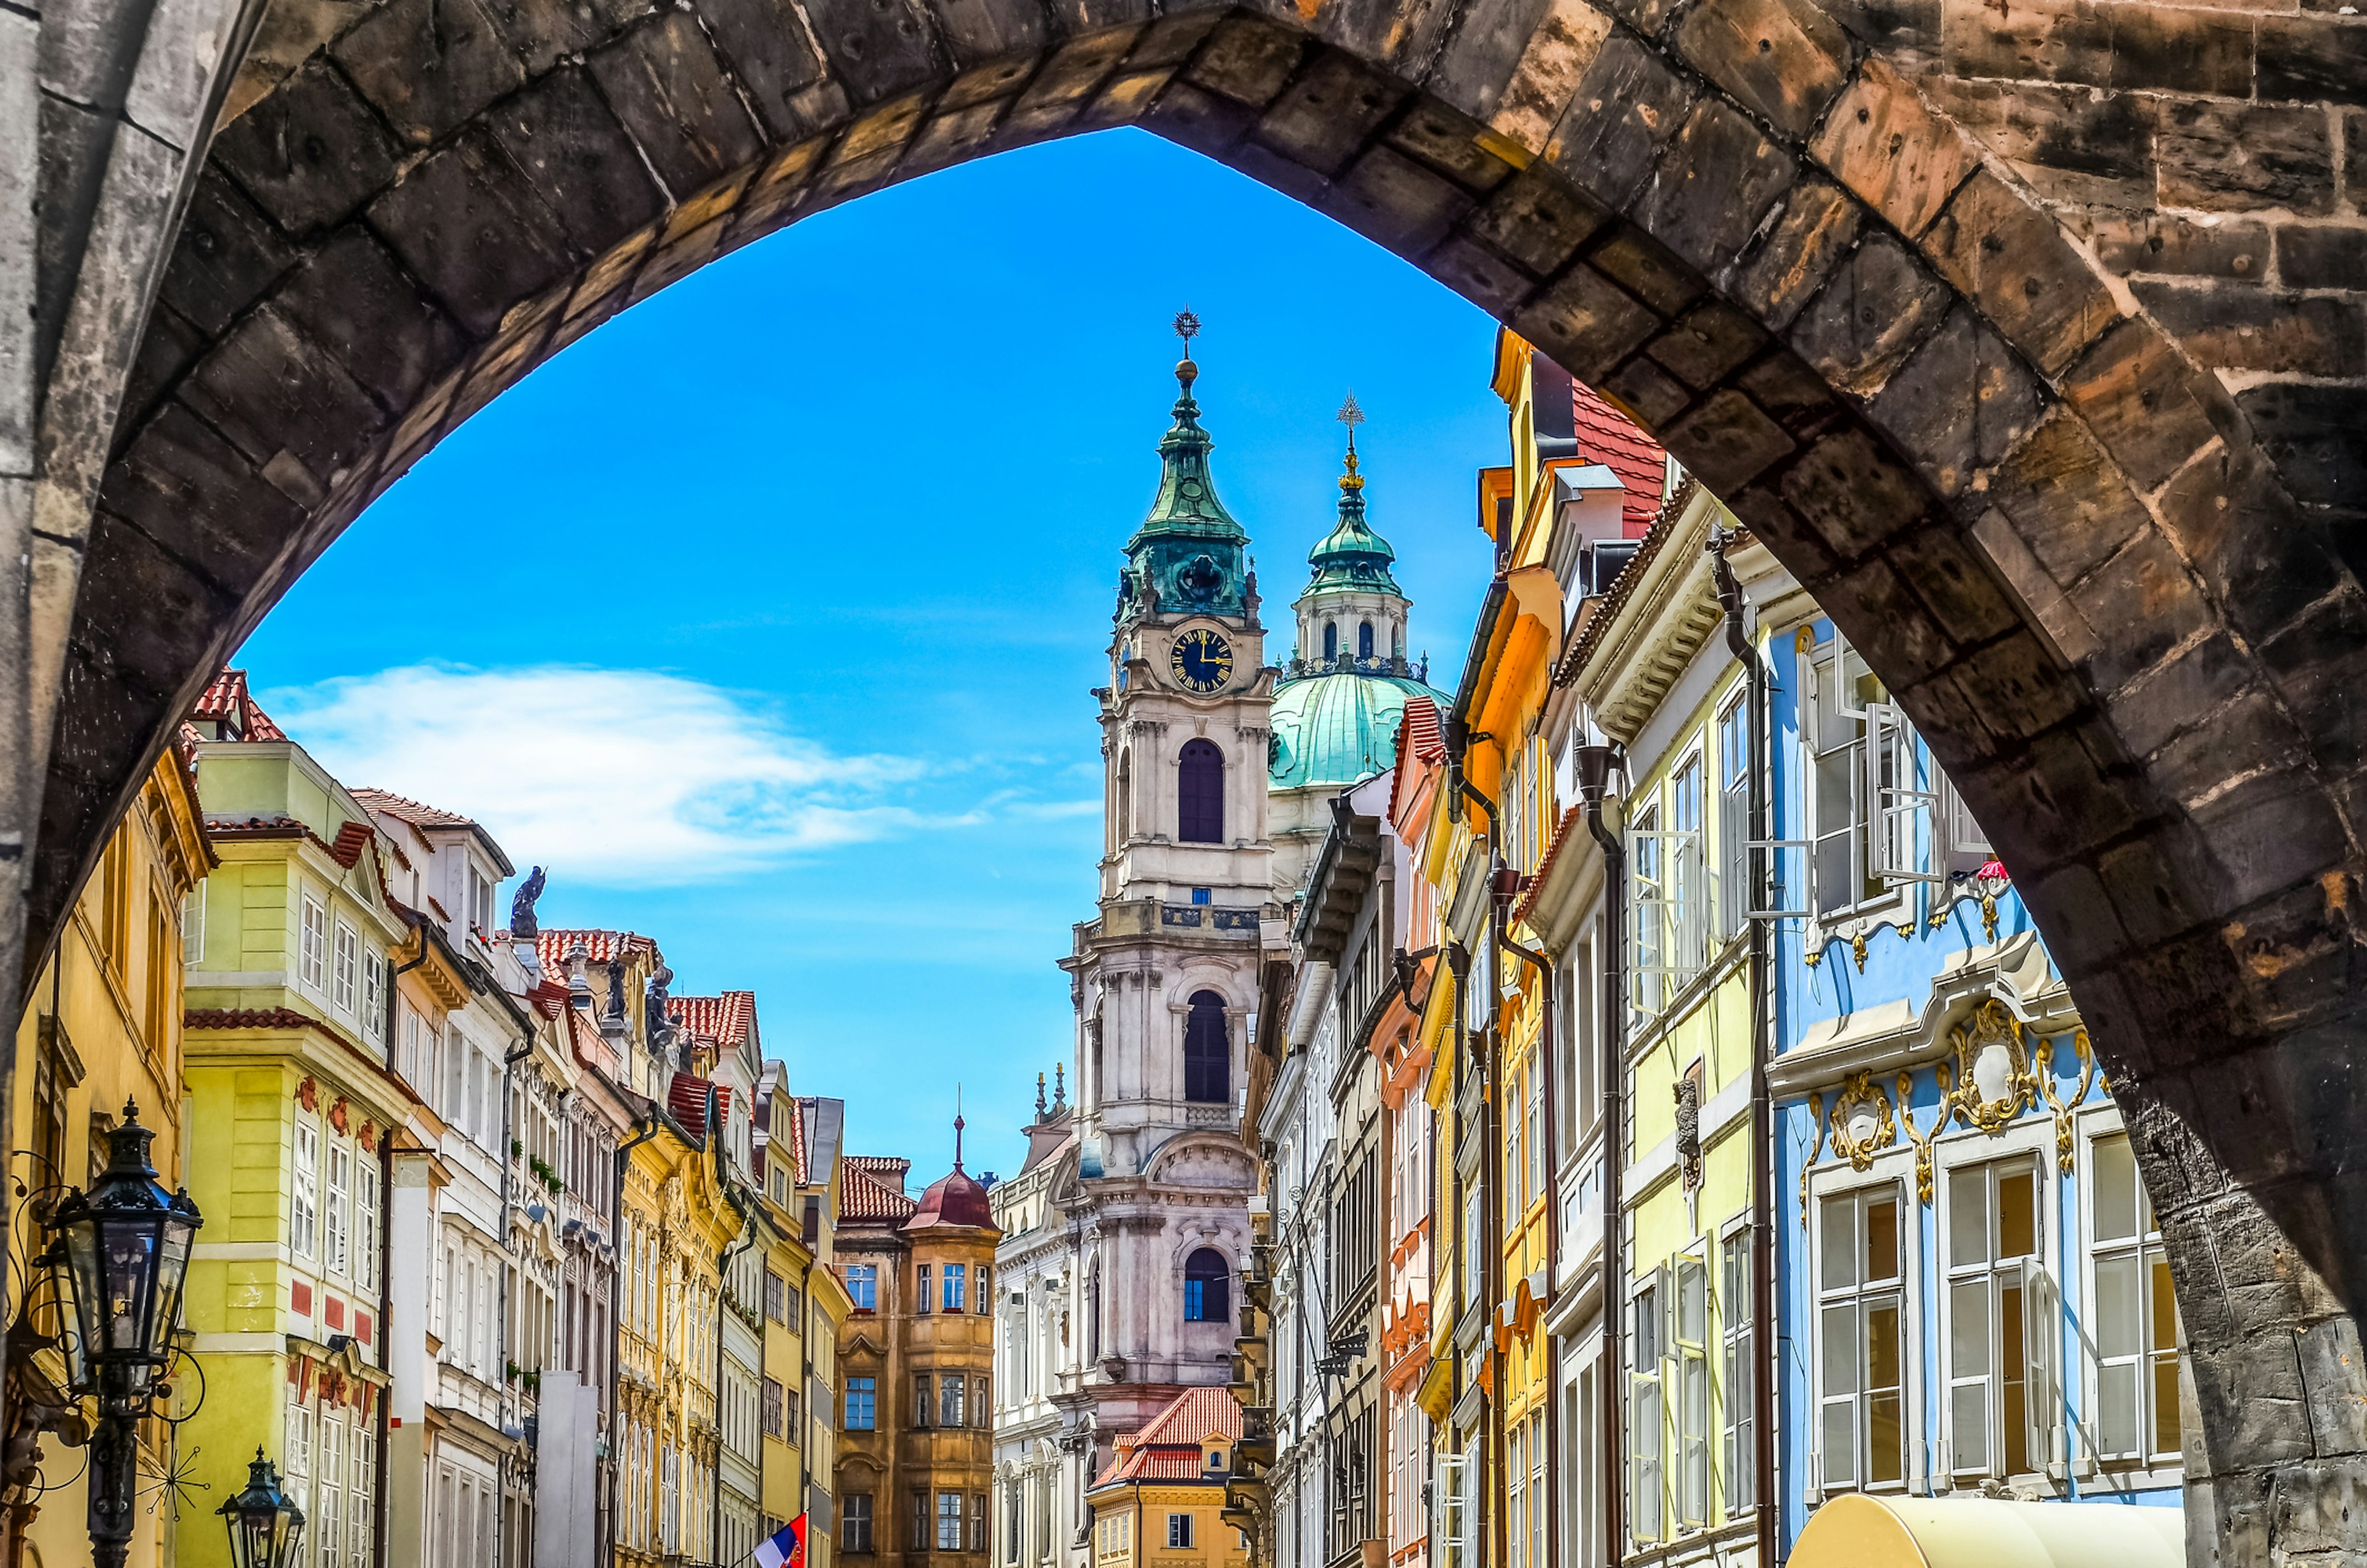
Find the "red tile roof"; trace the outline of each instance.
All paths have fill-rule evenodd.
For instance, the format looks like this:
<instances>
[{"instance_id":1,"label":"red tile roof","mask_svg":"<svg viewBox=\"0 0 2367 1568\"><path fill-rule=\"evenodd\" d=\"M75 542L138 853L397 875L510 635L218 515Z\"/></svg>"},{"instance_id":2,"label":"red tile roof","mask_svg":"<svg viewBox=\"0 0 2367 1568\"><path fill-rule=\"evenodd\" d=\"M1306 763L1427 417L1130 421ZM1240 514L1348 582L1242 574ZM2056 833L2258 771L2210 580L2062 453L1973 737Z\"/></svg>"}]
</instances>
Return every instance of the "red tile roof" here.
<instances>
[{"instance_id":1,"label":"red tile roof","mask_svg":"<svg viewBox=\"0 0 2367 1568\"><path fill-rule=\"evenodd\" d=\"M634 932L585 929L544 928L537 937L537 952L546 971L564 974L569 954L579 941L586 947L589 962L604 964L617 957L645 953L654 956L659 949L653 940Z\"/></svg>"},{"instance_id":2,"label":"red tile roof","mask_svg":"<svg viewBox=\"0 0 2367 1568\"><path fill-rule=\"evenodd\" d=\"M234 733L229 739L257 742L287 740L287 735L266 715L251 695L246 671L223 668L190 711L193 718L227 722Z\"/></svg>"},{"instance_id":3,"label":"red tile roof","mask_svg":"<svg viewBox=\"0 0 2367 1568\"><path fill-rule=\"evenodd\" d=\"M418 828L473 828L479 826L472 819L382 790L364 787L352 789L350 793L366 809L389 815Z\"/></svg>"},{"instance_id":4,"label":"red tile roof","mask_svg":"<svg viewBox=\"0 0 2367 1568\"><path fill-rule=\"evenodd\" d=\"M1573 378L1573 419L1580 457L1608 467L1621 480L1625 491L1623 505L1623 533L1629 537L1639 537L1659 512L1667 472L1664 450L1591 389Z\"/></svg>"},{"instance_id":5,"label":"red tile roof","mask_svg":"<svg viewBox=\"0 0 2367 1568\"><path fill-rule=\"evenodd\" d=\"M866 1166L892 1164L901 1167L908 1163L850 1156L842 1162L840 1213L841 1222L885 1221L900 1223L919 1207L915 1201L879 1179Z\"/></svg>"},{"instance_id":6,"label":"red tile roof","mask_svg":"<svg viewBox=\"0 0 2367 1568\"><path fill-rule=\"evenodd\" d=\"M754 1026L755 1008L753 991L736 990L711 997L669 997L669 1016L697 1039L710 1040L728 1049L745 1045Z\"/></svg>"},{"instance_id":7,"label":"red tile roof","mask_svg":"<svg viewBox=\"0 0 2367 1568\"><path fill-rule=\"evenodd\" d=\"M1243 1425L1240 1406L1228 1388L1203 1387L1185 1391L1135 1434L1117 1438L1112 1464L1095 1480L1094 1486L1145 1480L1219 1480L1231 1472L1212 1473L1206 1468L1201 1442L1213 1434L1230 1443L1240 1438Z\"/></svg>"}]
</instances>

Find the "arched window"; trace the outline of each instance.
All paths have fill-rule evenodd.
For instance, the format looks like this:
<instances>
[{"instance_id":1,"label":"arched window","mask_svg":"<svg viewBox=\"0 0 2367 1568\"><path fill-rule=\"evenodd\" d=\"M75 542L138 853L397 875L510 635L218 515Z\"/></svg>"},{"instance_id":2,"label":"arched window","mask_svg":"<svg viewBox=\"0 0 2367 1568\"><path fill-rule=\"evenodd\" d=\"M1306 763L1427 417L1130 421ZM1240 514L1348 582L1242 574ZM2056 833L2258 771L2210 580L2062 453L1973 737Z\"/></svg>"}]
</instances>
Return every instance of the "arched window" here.
<instances>
[{"instance_id":1,"label":"arched window","mask_svg":"<svg viewBox=\"0 0 2367 1568\"><path fill-rule=\"evenodd\" d=\"M1326 622L1324 632L1324 645L1323 655L1324 660L1328 663L1336 659L1338 651L1338 628L1336 623Z\"/></svg>"},{"instance_id":2,"label":"arched window","mask_svg":"<svg viewBox=\"0 0 2367 1568\"><path fill-rule=\"evenodd\" d=\"M1228 1323L1231 1321L1229 1299L1230 1267L1221 1254L1209 1247L1195 1250L1186 1261L1184 1275L1184 1322Z\"/></svg>"},{"instance_id":3,"label":"arched window","mask_svg":"<svg viewBox=\"0 0 2367 1568\"><path fill-rule=\"evenodd\" d=\"M1360 624L1358 642L1358 654L1360 658L1369 660L1374 656L1374 634L1372 625L1368 620Z\"/></svg>"},{"instance_id":4,"label":"arched window","mask_svg":"<svg viewBox=\"0 0 2367 1568\"><path fill-rule=\"evenodd\" d=\"M1195 1102L1225 1103L1230 1100L1229 1070L1230 1055L1224 1000L1217 993L1202 989L1190 998L1184 1042L1185 1100Z\"/></svg>"},{"instance_id":5,"label":"arched window","mask_svg":"<svg viewBox=\"0 0 2367 1568\"><path fill-rule=\"evenodd\" d=\"M1224 759L1216 743L1198 738L1183 746L1179 761L1179 808L1177 838L1184 842L1221 843L1224 840Z\"/></svg>"}]
</instances>

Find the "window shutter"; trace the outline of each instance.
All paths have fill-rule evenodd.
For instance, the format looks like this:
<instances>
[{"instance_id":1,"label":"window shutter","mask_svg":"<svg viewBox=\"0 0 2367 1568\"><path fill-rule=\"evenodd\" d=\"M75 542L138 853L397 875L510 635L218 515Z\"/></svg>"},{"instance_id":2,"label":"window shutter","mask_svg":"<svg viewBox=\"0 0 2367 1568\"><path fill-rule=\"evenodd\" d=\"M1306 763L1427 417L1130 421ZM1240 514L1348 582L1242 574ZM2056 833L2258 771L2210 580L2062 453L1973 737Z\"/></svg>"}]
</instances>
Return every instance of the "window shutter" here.
<instances>
[{"instance_id":1,"label":"window shutter","mask_svg":"<svg viewBox=\"0 0 2367 1568\"><path fill-rule=\"evenodd\" d=\"M2041 1259L2034 1257L2022 1259L2025 1354L2028 1374L2026 1397L2029 1450L2033 1463L2060 1480L2067 1474L2060 1358L2063 1321L2058 1286Z\"/></svg>"}]
</instances>

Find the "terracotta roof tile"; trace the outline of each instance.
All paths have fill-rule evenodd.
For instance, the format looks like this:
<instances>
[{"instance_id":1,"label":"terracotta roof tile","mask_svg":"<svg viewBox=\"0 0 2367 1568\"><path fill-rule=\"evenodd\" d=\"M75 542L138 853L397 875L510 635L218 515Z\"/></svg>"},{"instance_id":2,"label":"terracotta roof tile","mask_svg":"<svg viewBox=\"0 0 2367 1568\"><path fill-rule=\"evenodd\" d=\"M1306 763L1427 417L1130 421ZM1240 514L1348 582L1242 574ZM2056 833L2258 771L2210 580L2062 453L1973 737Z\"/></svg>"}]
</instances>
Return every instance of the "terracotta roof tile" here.
<instances>
[{"instance_id":1,"label":"terracotta roof tile","mask_svg":"<svg viewBox=\"0 0 2367 1568\"><path fill-rule=\"evenodd\" d=\"M252 697L246 671L225 668L218 674L190 711L193 718L225 723L234 732L224 739L255 742L287 740L287 735L268 717Z\"/></svg>"},{"instance_id":2,"label":"terracotta roof tile","mask_svg":"<svg viewBox=\"0 0 2367 1568\"><path fill-rule=\"evenodd\" d=\"M1625 491L1623 505L1624 533L1630 537L1640 537L1660 510L1667 472L1664 450L1584 383L1573 380L1573 421L1580 457L1608 467L1621 480Z\"/></svg>"},{"instance_id":3,"label":"terracotta roof tile","mask_svg":"<svg viewBox=\"0 0 2367 1568\"><path fill-rule=\"evenodd\" d=\"M1243 1429L1240 1404L1227 1388L1204 1386L1183 1393L1136 1433L1117 1438L1113 1462L1096 1480L1093 1486L1143 1480L1187 1480L1216 1477L1206 1468L1201 1443L1212 1434L1237 1442Z\"/></svg>"},{"instance_id":4,"label":"terracotta roof tile","mask_svg":"<svg viewBox=\"0 0 2367 1568\"><path fill-rule=\"evenodd\" d=\"M375 813L382 812L418 828L473 828L479 826L472 819L382 790L365 787L352 789L350 793L365 808Z\"/></svg>"},{"instance_id":5,"label":"terracotta roof tile","mask_svg":"<svg viewBox=\"0 0 2367 1568\"><path fill-rule=\"evenodd\" d=\"M669 1016L698 1039L714 1041L729 1050L745 1045L756 1021L753 991L736 990L711 997L669 997Z\"/></svg>"},{"instance_id":6,"label":"terracotta roof tile","mask_svg":"<svg viewBox=\"0 0 2367 1568\"><path fill-rule=\"evenodd\" d=\"M882 1221L901 1222L919 1207L915 1201L880 1181L861 1161L861 1156L849 1156L842 1162L840 1213L841 1221Z\"/></svg>"},{"instance_id":7,"label":"terracotta roof tile","mask_svg":"<svg viewBox=\"0 0 2367 1568\"><path fill-rule=\"evenodd\" d=\"M604 964L620 956L643 953L655 956L659 951L653 940L633 932L587 929L544 928L537 937L537 952L547 972L564 973L570 952L579 941L586 947L589 962Z\"/></svg>"}]
</instances>

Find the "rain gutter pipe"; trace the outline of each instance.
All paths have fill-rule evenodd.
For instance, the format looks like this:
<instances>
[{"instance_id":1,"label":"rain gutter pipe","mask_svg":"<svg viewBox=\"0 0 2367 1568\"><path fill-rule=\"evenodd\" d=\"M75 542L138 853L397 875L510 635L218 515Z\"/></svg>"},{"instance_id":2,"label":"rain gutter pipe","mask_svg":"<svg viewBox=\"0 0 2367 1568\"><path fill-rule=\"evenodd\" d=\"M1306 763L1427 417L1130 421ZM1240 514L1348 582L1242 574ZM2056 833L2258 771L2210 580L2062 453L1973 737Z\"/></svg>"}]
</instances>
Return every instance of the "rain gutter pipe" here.
<instances>
[{"instance_id":1,"label":"rain gutter pipe","mask_svg":"<svg viewBox=\"0 0 2367 1568\"><path fill-rule=\"evenodd\" d=\"M1614 1562L1623 1556L1625 1522L1623 1319L1625 1311L1621 1145L1625 1138L1624 1034L1626 981L1624 926L1624 847L1618 835L1603 823L1603 807L1610 773L1618 760L1615 747L1585 743L1575 749L1581 802L1589 829L1603 852L1605 863L1604 907L1606 984L1603 988L1603 1334L1604 1374L1601 1398L1604 1437L1603 1509L1606 1551Z\"/></svg>"},{"instance_id":2,"label":"rain gutter pipe","mask_svg":"<svg viewBox=\"0 0 2367 1568\"><path fill-rule=\"evenodd\" d=\"M1772 1188L1773 1183L1767 937L1765 923L1750 914L1765 884L1765 846L1769 839L1765 730L1767 716L1767 671L1745 627L1743 594L1726 554L1731 536L1723 529L1713 531L1707 546L1728 648L1747 671L1749 896L1742 913L1748 928L1751 1021L1750 1095L1753 1359L1753 1429L1757 1560L1764 1564L1775 1562L1773 1359L1775 1305Z\"/></svg>"}]
</instances>

